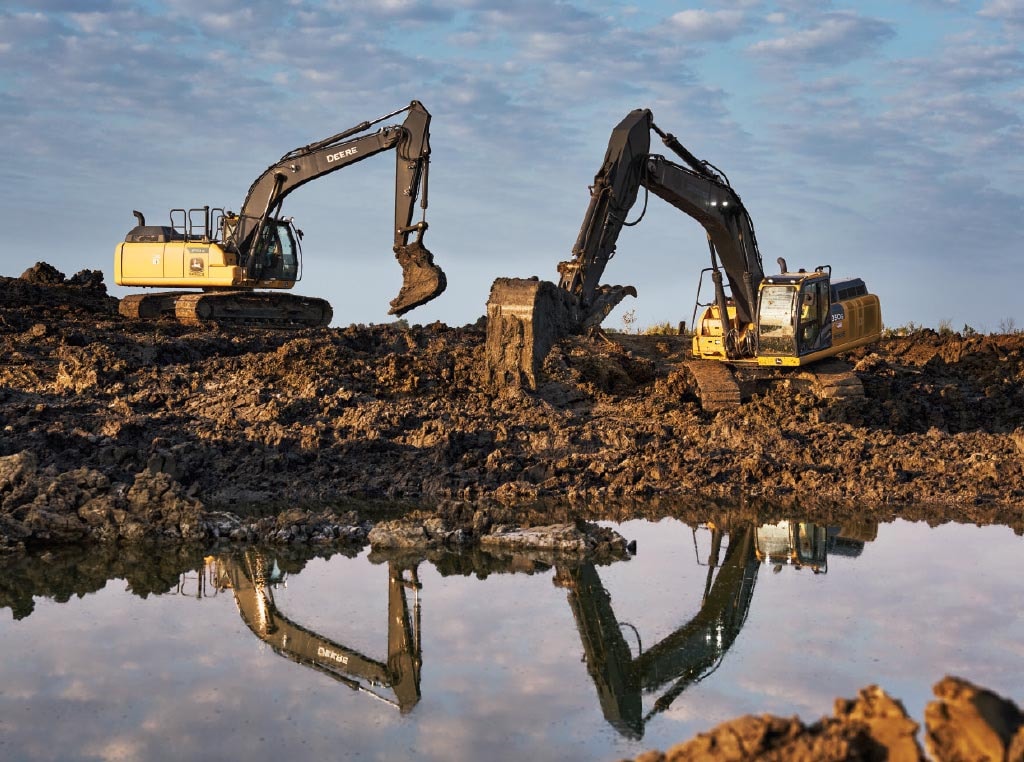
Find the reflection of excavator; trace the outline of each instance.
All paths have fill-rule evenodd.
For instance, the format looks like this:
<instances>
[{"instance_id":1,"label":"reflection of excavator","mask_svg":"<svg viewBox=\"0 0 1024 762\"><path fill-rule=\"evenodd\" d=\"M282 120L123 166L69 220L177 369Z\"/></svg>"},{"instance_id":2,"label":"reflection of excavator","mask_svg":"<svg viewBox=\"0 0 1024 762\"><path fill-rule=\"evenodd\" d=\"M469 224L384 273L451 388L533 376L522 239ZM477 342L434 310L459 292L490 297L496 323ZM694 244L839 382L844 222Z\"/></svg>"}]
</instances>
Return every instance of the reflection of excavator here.
<instances>
[{"instance_id":1,"label":"reflection of excavator","mask_svg":"<svg viewBox=\"0 0 1024 762\"><path fill-rule=\"evenodd\" d=\"M420 699L420 671L422 660L419 632L419 600L416 596L411 618L406 597L406 588L418 591L419 585L415 567L407 580L397 564L389 563L388 610L388 662L383 663L299 625L282 614L275 605L272 587L285 578L272 560L251 550L242 556L223 556L216 559L218 588L231 587L243 621L250 630L279 654L324 673L356 690L365 692L398 708L403 713L410 712ZM395 697L394 702L372 689L380 686L390 689Z\"/></svg>"},{"instance_id":2,"label":"reflection of excavator","mask_svg":"<svg viewBox=\"0 0 1024 762\"><path fill-rule=\"evenodd\" d=\"M208 207L171 210L169 227L147 225L141 212L135 212L138 224L115 249L115 283L125 286L201 288L202 292L173 292L130 295L121 300L120 313L130 317L153 317L170 314L185 322L227 321L318 326L330 323L332 307L324 300L253 289L290 289L301 276L300 231L295 228L290 217L279 216L284 198L301 185L392 148L397 153L394 229L394 252L403 269L403 286L391 305L390 314L400 315L438 296L446 287L446 278L422 242L427 221L412 222L417 195L425 215L428 182L430 113L416 100L408 106L288 153L262 173L251 186L238 214ZM407 111L403 124L385 126L370 134L354 137L383 121Z\"/></svg>"},{"instance_id":3,"label":"reflection of excavator","mask_svg":"<svg viewBox=\"0 0 1024 762\"><path fill-rule=\"evenodd\" d=\"M649 718L667 709L686 688L704 679L717 669L746 621L761 564L788 564L800 569L804 564L816 573L825 572L827 550L841 545L848 556L854 546L863 547L863 539L840 540L842 529L805 523L785 522L755 528L752 523L728 533L712 524L707 576L700 609L694 617L658 643L633 656L622 628L629 628L640 638L633 626L617 621L610 598L593 564L558 569L555 583L568 589L568 597L583 644L586 664L596 687L605 719L621 733L639 739ZM667 686L645 715L642 705L643 694L660 691ZM728 536L723 558L722 540Z\"/></svg>"},{"instance_id":4,"label":"reflection of excavator","mask_svg":"<svg viewBox=\"0 0 1024 762\"><path fill-rule=\"evenodd\" d=\"M599 286L606 265L615 252L617 239L631 209L642 187L698 221L705 228L710 251L714 300L701 306L705 308L694 323L690 368L705 406L712 409L740 403L742 388L728 367L757 379L768 380L779 375L775 368L810 365L879 339L881 328L880 303L859 278L832 281L830 265L791 272L780 257L781 274L766 276L749 214L723 173L708 162L696 159L675 137L658 128L649 109L638 109L630 113L612 132L603 165L595 177L590 202L570 261L559 264L559 288L571 297L560 310L539 282L496 281L489 304L489 318L506 313L533 324L533 333L547 333L538 326L563 325L577 331L597 326L626 295L637 295L632 286ZM811 377L822 396L864 396L858 379L834 360ZM652 130L685 163L686 167L649 152ZM535 352L543 356L547 347L537 344ZM729 283L727 296L723 270ZM494 330L502 330L500 319Z\"/></svg>"}]
</instances>

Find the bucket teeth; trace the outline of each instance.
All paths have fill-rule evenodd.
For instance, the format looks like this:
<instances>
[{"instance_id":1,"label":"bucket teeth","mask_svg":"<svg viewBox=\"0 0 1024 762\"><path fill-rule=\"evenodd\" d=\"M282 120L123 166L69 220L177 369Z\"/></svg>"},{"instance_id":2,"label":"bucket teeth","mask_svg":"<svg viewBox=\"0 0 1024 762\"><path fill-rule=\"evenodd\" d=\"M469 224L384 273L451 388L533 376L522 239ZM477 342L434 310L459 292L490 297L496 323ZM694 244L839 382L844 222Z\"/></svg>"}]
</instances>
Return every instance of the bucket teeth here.
<instances>
[{"instance_id":1,"label":"bucket teeth","mask_svg":"<svg viewBox=\"0 0 1024 762\"><path fill-rule=\"evenodd\" d=\"M399 316L435 298L445 290L447 284L444 272L434 264L432 253L418 241L406 246L398 247L396 257L403 268L403 284L398 296L390 302L389 314Z\"/></svg>"}]
</instances>

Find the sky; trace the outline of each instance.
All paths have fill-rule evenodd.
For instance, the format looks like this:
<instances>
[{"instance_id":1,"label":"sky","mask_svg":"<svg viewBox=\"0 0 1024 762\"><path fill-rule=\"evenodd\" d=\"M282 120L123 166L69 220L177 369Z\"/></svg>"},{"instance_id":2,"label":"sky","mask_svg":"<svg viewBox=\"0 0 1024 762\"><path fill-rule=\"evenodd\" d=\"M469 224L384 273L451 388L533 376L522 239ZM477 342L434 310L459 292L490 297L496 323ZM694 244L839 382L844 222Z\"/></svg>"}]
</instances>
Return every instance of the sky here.
<instances>
[{"instance_id":1,"label":"sky","mask_svg":"<svg viewBox=\"0 0 1024 762\"><path fill-rule=\"evenodd\" d=\"M5 238L0 275L15 276L42 260L70 275L83 269L102 269L111 294L129 293L113 284L113 252L142 210L150 224L166 224L170 208L210 206L238 210L253 179L286 152L419 100L432 114L427 246L448 276L447 292L405 316L410 323L464 325L482 316L494 278L535 276L557 282L557 264L570 255L611 130L632 108L650 108L659 127L726 173L752 217L767 273L781 255L791 268L830 265L834 276L860 276L880 298L885 326L920 325L991 332L1024 328L1019 292L1024 198L1024 0L919 0L851 3L743 0L705 3L521 0L7 0L0 11L0 212ZM305 186L288 197L283 209L303 231L304 275L294 292L330 300L336 326L388 322L388 303L402 283L392 250L394 152L386 152ZM624 229L603 280L638 290L604 322L622 329L624 312L634 311L634 327L692 319L700 272L710 264L704 232L696 222L653 196L639 225Z\"/></svg>"}]
</instances>

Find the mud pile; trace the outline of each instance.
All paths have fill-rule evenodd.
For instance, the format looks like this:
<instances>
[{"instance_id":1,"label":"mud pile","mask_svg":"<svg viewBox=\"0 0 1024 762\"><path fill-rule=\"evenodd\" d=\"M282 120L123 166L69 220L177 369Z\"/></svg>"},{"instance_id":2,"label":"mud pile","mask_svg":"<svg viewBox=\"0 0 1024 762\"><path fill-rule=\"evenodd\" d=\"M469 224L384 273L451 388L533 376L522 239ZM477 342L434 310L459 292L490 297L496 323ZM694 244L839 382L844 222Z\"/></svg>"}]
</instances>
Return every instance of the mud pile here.
<instances>
[{"instance_id":1,"label":"mud pile","mask_svg":"<svg viewBox=\"0 0 1024 762\"><path fill-rule=\"evenodd\" d=\"M169 322L129 321L119 316L98 272L86 270L69 279L42 263L18 278L0 278L0 537L9 547L87 539L181 537L209 533L212 510L247 516L300 506L314 524L336 510L357 508L364 517L374 502L446 510L471 524L476 507L510 511L544 524L560 518L700 513L718 502L798 506L810 518L855 510L860 515L1024 524L1024 335L943 335L925 329L852 354L867 399L845 405L822 401L794 386L775 387L737 410L705 413L679 365L686 347L679 337L613 336L611 341L576 338L561 342L548 357L536 393L511 388L496 393L484 382L484 327L394 324L297 331L184 326Z\"/></svg>"},{"instance_id":2,"label":"mud pile","mask_svg":"<svg viewBox=\"0 0 1024 762\"><path fill-rule=\"evenodd\" d=\"M825 762L844 762L848 760L898 760L902 762L923 762L926 758L915 736L920 726L908 716L902 705L876 686L869 686L855 700L837 699L834 714L808 726L797 718L782 718L770 715L741 717L727 722L665 752L651 751L638 756L635 762ZM933 687L936 700L927 705L925 712L927 758L940 762L958 762L964 760L1007 760L1015 762L1024 758L1024 716L1013 702L959 678L947 676Z\"/></svg>"}]
</instances>

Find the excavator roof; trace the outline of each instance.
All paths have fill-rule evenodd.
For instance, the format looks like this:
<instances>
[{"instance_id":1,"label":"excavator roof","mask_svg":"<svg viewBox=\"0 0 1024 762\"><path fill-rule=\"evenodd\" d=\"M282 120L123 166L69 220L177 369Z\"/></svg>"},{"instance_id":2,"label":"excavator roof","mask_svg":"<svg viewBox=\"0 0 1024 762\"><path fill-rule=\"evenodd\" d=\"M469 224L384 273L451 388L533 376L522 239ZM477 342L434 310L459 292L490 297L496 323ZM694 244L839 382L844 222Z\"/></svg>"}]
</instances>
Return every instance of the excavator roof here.
<instances>
[{"instance_id":1,"label":"excavator roof","mask_svg":"<svg viewBox=\"0 0 1024 762\"><path fill-rule=\"evenodd\" d=\"M763 283L777 285L798 285L809 279L827 278L827 273L820 271L800 271L796 272L788 272L780 274L768 275L764 277Z\"/></svg>"}]
</instances>

